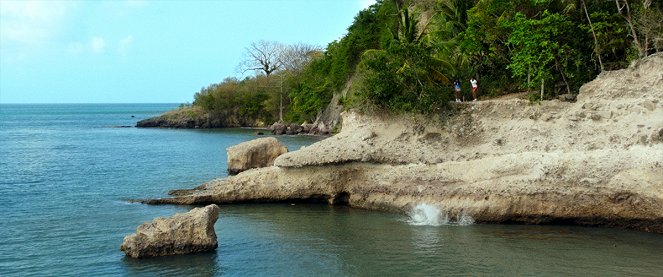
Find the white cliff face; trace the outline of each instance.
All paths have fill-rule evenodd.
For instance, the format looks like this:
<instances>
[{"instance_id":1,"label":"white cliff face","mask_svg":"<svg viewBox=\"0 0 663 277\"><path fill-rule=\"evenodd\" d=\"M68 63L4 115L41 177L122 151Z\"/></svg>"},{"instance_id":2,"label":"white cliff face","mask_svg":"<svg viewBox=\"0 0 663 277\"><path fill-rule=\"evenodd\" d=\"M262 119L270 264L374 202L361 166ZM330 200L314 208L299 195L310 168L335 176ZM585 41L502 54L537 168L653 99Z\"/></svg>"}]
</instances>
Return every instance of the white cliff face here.
<instances>
[{"instance_id":1,"label":"white cliff face","mask_svg":"<svg viewBox=\"0 0 663 277\"><path fill-rule=\"evenodd\" d=\"M434 117L410 116L389 117L351 113L344 114L342 131L338 135L300 151L289 153L277 159L274 165L282 167L295 167L353 162L366 162L396 164L418 163L435 164L452 161L466 161L490 157L528 152L552 153L588 152L603 149L625 150L635 146L653 147L663 142L663 59L663 55L659 54L649 58L632 68L602 74L595 80L583 86L576 103L545 101L540 105L521 99L499 99L455 105L453 110Z\"/></svg>"},{"instance_id":2,"label":"white cliff face","mask_svg":"<svg viewBox=\"0 0 663 277\"><path fill-rule=\"evenodd\" d=\"M219 212L219 207L213 204L202 208L195 208L187 213L177 214L168 218L158 218L150 222L146 222L138 227L135 234L126 236L120 249L125 252L127 256L134 258L143 258L150 257L183 254L208 251L216 249L218 245L214 225L218 218Z\"/></svg>"},{"instance_id":3,"label":"white cliff face","mask_svg":"<svg viewBox=\"0 0 663 277\"><path fill-rule=\"evenodd\" d=\"M272 137L266 137L253 140L230 147L227 150L227 156L228 172L233 175L246 170L254 168L259 168L273 165L275 159L282 154L286 153L288 149L274 138Z\"/></svg>"},{"instance_id":4,"label":"white cliff face","mask_svg":"<svg viewBox=\"0 0 663 277\"><path fill-rule=\"evenodd\" d=\"M439 206L451 218L466 214L479 222L571 223L586 225L614 226L663 233L663 99L663 55L657 54L628 69L604 73L583 87L576 103L545 101L540 105L516 98L483 101L457 105L433 118L421 116L392 116L344 114L342 131L337 135L300 150L281 155L274 162L275 166L246 172L223 180L214 180L187 194L172 198L146 201L156 203L214 203L317 198L362 208L407 211L421 203Z\"/></svg>"}]
</instances>

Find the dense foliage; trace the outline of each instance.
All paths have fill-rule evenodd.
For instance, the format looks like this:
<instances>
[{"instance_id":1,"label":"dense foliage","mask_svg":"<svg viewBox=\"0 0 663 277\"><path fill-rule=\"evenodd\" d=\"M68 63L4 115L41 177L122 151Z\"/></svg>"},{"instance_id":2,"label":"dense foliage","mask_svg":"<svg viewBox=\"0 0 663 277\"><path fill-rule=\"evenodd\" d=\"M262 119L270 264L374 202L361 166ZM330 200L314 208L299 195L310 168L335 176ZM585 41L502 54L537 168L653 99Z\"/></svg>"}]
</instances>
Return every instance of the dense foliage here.
<instances>
[{"instance_id":1,"label":"dense foliage","mask_svg":"<svg viewBox=\"0 0 663 277\"><path fill-rule=\"evenodd\" d=\"M268 88L264 86L265 78L248 78L242 81L232 78L226 78L223 82L203 88L195 96L194 105L201 107L213 118L221 118L230 125L255 125L261 122L264 123L273 121L275 117L273 112L269 110L269 101L274 97L269 95Z\"/></svg>"},{"instance_id":2,"label":"dense foliage","mask_svg":"<svg viewBox=\"0 0 663 277\"><path fill-rule=\"evenodd\" d=\"M634 60L663 50L663 0L630 1L560 0L378 0L376 4L358 13L345 36L329 44L324 50L309 52L298 68L278 68L271 74L263 74L240 81L230 79L203 89L196 95L194 104L218 115L268 122L279 118L279 111L283 111L285 120L293 122L313 121L330 102L334 94L343 90L351 80L351 91L340 102L350 107L364 109L369 107L396 112L402 111L428 113L442 109L453 93L450 80L461 79L464 93L469 91L469 79L474 76L479 82L480 96L487 97L522 91L544 92L543 98L551 98L561 93L577 93L580 86L602 71L623 68Z\"/></svg>"}]
</instances>

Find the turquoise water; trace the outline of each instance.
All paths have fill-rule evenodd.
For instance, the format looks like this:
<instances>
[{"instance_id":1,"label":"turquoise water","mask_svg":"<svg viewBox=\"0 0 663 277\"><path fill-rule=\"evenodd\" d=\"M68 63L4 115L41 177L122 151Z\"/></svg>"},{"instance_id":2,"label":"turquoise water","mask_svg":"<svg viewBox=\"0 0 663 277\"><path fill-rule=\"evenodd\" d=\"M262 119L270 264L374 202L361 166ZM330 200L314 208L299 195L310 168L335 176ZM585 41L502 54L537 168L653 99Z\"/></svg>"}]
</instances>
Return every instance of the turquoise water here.
<instances>
[{"instance_id":1,"label":"turquoise water","mask_svg":"<svg viewBox=\"0 0 663 277\"><path fill-rule=\"evenodd\" d=\"M397 275L420 276L453 275L534 275L663 276L663 236L630 231L562 226L470 225L419 226L409 223L408 216L321 205L281 204L223 206L216 228L219 239L219 249L210 253L138 260L129 259L118 249L124 236L134 232L137 226L158 216L167 216L192 208L187 206L151 206L127 203L126 199L161 197L170 189L193 187L213 178L225 176L225 148L256 137L255 131L244 129L216 130L190 130L117 128L177 107L171 104L2 105L0 110L0 276L220 276L266 275L271 276L353 276ZM315 142L319 137L277 137L292 150Z\"/></svg>"}]
</instances>

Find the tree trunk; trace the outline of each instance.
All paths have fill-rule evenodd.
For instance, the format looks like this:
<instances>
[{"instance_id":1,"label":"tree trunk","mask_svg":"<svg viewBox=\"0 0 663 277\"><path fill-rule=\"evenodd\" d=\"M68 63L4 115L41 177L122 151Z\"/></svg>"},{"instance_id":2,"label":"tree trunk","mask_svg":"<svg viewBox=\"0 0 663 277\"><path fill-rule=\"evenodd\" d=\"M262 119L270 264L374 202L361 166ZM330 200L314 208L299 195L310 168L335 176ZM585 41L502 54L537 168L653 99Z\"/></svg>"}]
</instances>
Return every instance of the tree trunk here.
<instances>
[{"instance_id":1,"label":"tree trunk","mask_svg":"<svg viewBox=\"0 0 663 277\"><path fill-rule=\"evenodd\" d=\"M630 8L628 0L615 0L618 10L619 14L626 20L630 28L633 39L637 49L639 53L639 57L642 58L647 56L646 50L643 51L643 47L640 41L634 24L630 12ZM621 1L624 1L623 5L619 6ZM627 12L623 13L623 11L625 8Z\"/></svg>"},{"instance_id":2,"label":"tree trunk","mask_svg":"<svg viewBox=\"0 0 663 277\"><path fill-rule=\"evenodd\" d=\"M559 64L558 59L555 55L555 57L554 59L557 70L559 71L562 77L566 87L568 95L569 94L571 94L570 86L566 78L564 73Z\"/></svg>"},{"instance_id":3,"label":"tree trunk","mask_svg":"<svg viewBox=\"0 0 663 277\"><path fill-rule=\"evenodd\" d=\"M599 50L598 52L598 42L593 25L590 17L584 0L581 0L583 8L589 24L593 37L595 46L594 51L598 58L600 66L600 71L603 72L604 68L601 57L601 54Z\"/></svg>"},{"instance_id":4,"label":"tree trunk","mask_svg":"<svg viewBox=\"0 0 663 277\"><path fill-rule=\"evenodd\" d=\"M543 102L543 91L545 88L546 87L545 84L546 79L541 79L541 99L539 99L539 104L542 100Z\"/></svg>"}]
</instances>

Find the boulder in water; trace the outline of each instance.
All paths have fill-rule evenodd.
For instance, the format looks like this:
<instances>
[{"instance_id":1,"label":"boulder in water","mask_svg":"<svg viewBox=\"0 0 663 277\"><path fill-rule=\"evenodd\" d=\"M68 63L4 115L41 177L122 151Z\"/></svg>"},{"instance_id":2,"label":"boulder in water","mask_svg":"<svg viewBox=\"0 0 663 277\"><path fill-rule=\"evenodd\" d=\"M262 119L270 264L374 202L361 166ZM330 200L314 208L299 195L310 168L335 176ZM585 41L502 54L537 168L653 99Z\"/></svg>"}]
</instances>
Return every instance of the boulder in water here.
<instances>
[{"instance_id":1,"label":"boulder in water","mask_svg":"<svg viewBox=\"0 0 663 277\"><path fill-rule=\"evenodd\" d=\"M303 131L304 128L300 125L293 123L287 128L286 134L290 135L294 135L299 134Z\"/></svg>"},{"instance_id":2,"label":"boulder in water","mask_svg":"<svg viewBox=\"0 0 663 277\"><path fill-rule=\"evenodd\" d=\"M186 213L180 213L168 218L158 218L150 222L144 223L137 228L136 233L126 236L121 246L121 250L128 256L134 258L141 258L182 254L210 251L216 249L218 245L214 227L219 215L219 207L214 204L204 207L196 208Z\"/></svg>"},{"instance_id":3,"label":"boulder in water","mask_svg":"<svg viewBox=\"0 0 663 277\"><path fill-rule=\"evenodd\" d=\"M303 129L302 128L302 133L308 133L313 129L314 125L312 124L306 123L304 123L301 125Z\"/></svg>"},{"instance_id":4,"label":"boulder in water","mask_svg":"<svg viewBox=\"0 0 663 277\"><path fill-rule=\"evenodd\" d=\"M287 130L287 126L279 122L277 122L272 125L271 125L269 129L271 130L272 134L277 135L281 135L285 134Z\"/></svg>"},{"instance_id":5,"label":"boulder in water","mask_svg":"<svg viewBox=\"0 0 663 277\"><path fill-rule=\"evenodd\" d=\"M242 143L231 147L227 149L227 161L229 174L234 175L246 170L253 168L259 168L273 165L275 159L282 154L288 152L287 148L272 137L268 137L266 138L261 138Z\"/></svg>"}]
</instances>

